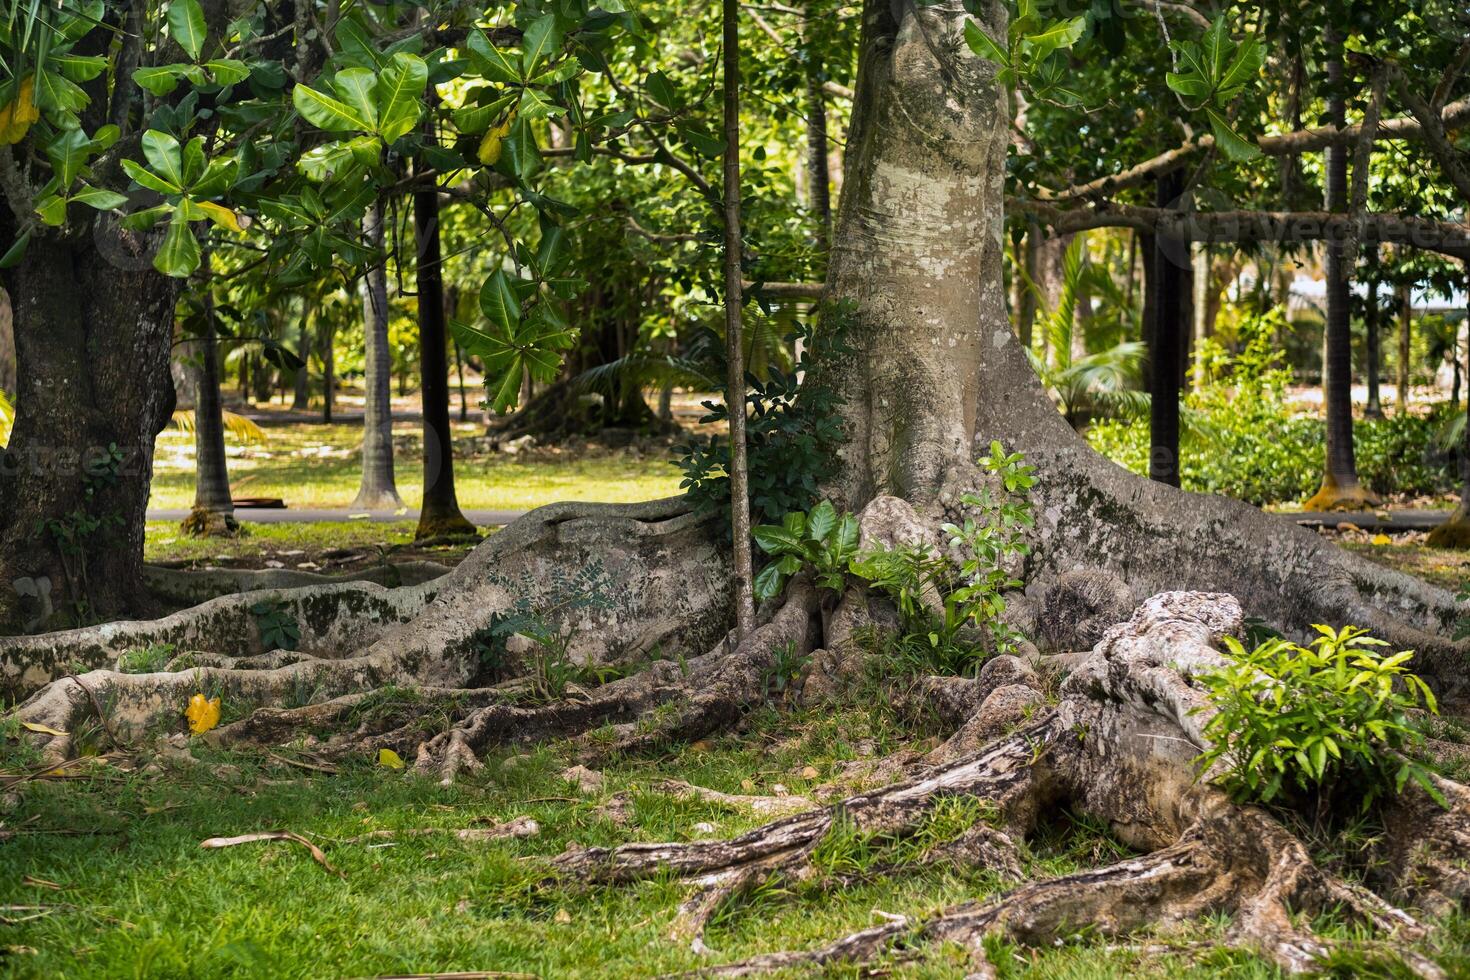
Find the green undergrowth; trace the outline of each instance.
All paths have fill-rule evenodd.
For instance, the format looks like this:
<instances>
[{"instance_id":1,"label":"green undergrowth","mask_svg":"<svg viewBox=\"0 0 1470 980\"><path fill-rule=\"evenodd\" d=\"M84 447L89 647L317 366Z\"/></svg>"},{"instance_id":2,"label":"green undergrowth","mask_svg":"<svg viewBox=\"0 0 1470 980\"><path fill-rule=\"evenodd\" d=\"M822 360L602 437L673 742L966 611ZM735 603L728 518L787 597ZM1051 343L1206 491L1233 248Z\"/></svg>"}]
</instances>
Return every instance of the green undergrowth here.
<instances>
[{"instance_id":1,"label":"green undergrowth","mask_svg":"<svg viewBox=\"0 0 1470 980\"><path fill-rule=\"evenodd\" d=\"M616 888L554 879L546 860L570 847L734 835L764 822L749 811L669 796L653 788L670 777L729 793L839 796L877 784L867 765L911 744L883 715L861 711L787 714L757 711L744 730L659 757L623 759L605 767L606 785L589 796L558 775L575 761L565 745L493 754L485 770L450 787L363 759L327 776L257 752L222 752L194 745L198 762L147 772L149 753L138 752L131 771L104 765L74 779L37 780L13 787L0 828L17 832L0 843L0 974L22 977L314 977L493 971L549 977L644 977L774 950L808 948L878 922L877 912L919 916L1000 892L1006 885L989 872L920 862L923 847L860 835L843 823L820 846L812 880L768 882L719 912L706 936L713 957L701 959L667 934L688 887L669 877ZM1270 978L1279 974L1259 958L1215 944L1229 922L1206 921L1166 935L1107 943L1080 922L1071 940L1042 951L992 944L1002 977L1021 978ZM1102 826L1059 812L1034 837L1026 875L1043 877L1111 861L1129 853ZM524 815L539 821L539 837L487 843L463 842L448 834L346 841L373 831L484 826ZM957 949L920 944L917 958L882 965L891 977L962 977L967 965ZM931 847L994 815L981 803L954 799L939 807L919 836ZM217 850L200 849L203 839L276 829L295 831L318 843L343 879L314 863L305 847L292 842L258 842ZM1470 968L1463 952L1470 928L1456 920L1439 933L1452 973ZM1347 976L1386 976L1357 952ZM615 794L627 794L622 823L601 807ZM310 763L299 750L281 749L275 755ZM15 741L0 768L16 771ZM858 976L855 969L832 968L821 976ZM1348 937L1347 926L1327 922L1329 933Z\"/></svg>"}]
</instances>

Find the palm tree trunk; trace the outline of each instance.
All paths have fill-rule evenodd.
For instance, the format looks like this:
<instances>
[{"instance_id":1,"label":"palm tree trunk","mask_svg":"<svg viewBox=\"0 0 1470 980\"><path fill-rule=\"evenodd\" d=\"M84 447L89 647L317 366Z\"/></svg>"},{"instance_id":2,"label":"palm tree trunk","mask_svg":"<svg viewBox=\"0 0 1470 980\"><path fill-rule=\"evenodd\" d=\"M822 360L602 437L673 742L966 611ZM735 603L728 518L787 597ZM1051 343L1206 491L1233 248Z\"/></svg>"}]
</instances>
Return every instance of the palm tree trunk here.
<instances>
[{"instance_id":1,"label":"palm tree trunk","mask_svg":"<svg viewBox=\"0 0 1470 980\"><path fill-rule=\"evenodd\" d=\"M379 262L367 271L362 285L365 344L365 402L361 481L352 509L397 509L403 505L396 488L392 428L391 383L392 353L389 347L386 264ZM364 236L376 251L381 249L383 233L380 209L374 204L364 217Z\"/></svg>"},{"instance_id":2,"label":"palm tree trunk","mask_svg":"<svg viewBox=\"0 0 1470 980\"><path fill-rule=\"evenodd\" d=\"M1398 414L1407 414L1409 406L1410 371L1412 326L1411 291L1409 285L1400 285L1398 289L1399 311L1399 327L1397 361Z\"/></svg>"},{"instance_id":3,"label":"palm tree trunk","mask_svg":"<svg viewBox=\"0 0 1470 980\"><path fill-rule=\"evenodd\" d=\"M413 194L418 302L424 450L424 493L415 539L476 533L474 525L464 517L458 505L453 466L453 436L449 416L447 333L442 275L438 188L431 186Z\"/></svg>"},{"instance_id":4,"label":"palm tree trunk","mask_svg":"<svg viewBox=\"0 0 1470 980\"><path fill-rule=\"evenodd\" d=\"M1188 258L1188 243L1157 234L1152 253L1155 307L1149 344L1150 424L1150 479L1175 487L1180 486L1179 443L1179 402L1185 351L1183 341L1189 320L1185 313L1189 296L1186 286ZM1160 207L1172 207L1183 191L1184 176L1181 170L1175 170L1161 177L1157 185L1157 202Z\"/></svg>"},{"instance_id":5,"label":"palm tree trunk","mask_svg":"<svg viewBox=\"0 0 1470 980\"><path fill-rule=\"evenodd\" d=\"M1360 486L1355 461L1351 391L1351 330L1349 278L1354 261L1354 247L1349 241L1328 241L1326 259L1326 320L1324 344L1325 465L1321 489L1302 506L1309 511L1355 509L1376 503L1376 499ZM1325 209L1331 212L1346 212L1348 203L1347 148L1335 145L1326 149ZM1344 127L1346 99L1342 89L1343 71L1340 34L1329 28L1328 43L1334 48L1327 72L1332 91L1328 105L1329 123L1338 128Z\"/></svg>"},{"instance_id":6,"label":"palm tree trunk","mask_svg":"<svg viewBox=\"0 0 1470 980\"><path fill-rule=\"evenodd\" d=\"M198 536L231 533L236 527L225 451L220 383L220 371L214 301L210 279L211 256L207 248L203 255L203 273L205 278L203 332L196 347L201 361L197 372L195 397L196 493L193 508L183 525L186 532Z\"/></svg>"}]
</instances>

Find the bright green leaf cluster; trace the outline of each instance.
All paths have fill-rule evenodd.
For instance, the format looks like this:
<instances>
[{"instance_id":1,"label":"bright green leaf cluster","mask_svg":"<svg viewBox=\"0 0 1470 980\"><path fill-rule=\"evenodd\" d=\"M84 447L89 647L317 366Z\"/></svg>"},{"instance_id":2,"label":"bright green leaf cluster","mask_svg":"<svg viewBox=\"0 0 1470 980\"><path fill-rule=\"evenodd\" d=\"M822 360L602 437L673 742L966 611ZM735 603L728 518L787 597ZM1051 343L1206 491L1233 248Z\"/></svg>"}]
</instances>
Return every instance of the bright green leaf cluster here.
<instances>
[{"instance_id":1,"label":"bright green leaf cluster","mask_svg":"<svg viewBox=\"0 0 1470 980\"><path fill-rule=\"evenodd\" d=\"M1240 163L1261 155L1258 147L1238 134L1230 124L1226 115L1228 105L1257 79L1265 58L1265 48L1253 37L1237 43L1232 41L1223 16L1219 16L1199 41L1183 40L1174 42L1173 47L1178 56L1179 71L1169 73L1165 78L1169 88L1182 97L1190 108L1201 110L1206 114L1218 146L1229 159Z\"/></svg>"},{"instance_id":2,"label":"bright green leaf cluster","mask_svg":"<svg viewBox=\"0 0 1470 980\"><path fill-rule=\"evenodd\" d=\"M1084 101L1082 95L1068 86L1065 59L1054 56L1073 47L1083 36L1087 27L1087 15L1058 19L1043 18L1035 0L1020 0L1016 16L1010 20L1004 44L988 35L977 21L966 21L964 32L967 44L975 54L1000 66L996 81L1002 86L1010 86L1022 80L1026 82L1033 98L1065 105L1076 105Z\"/></svg>"},{"instance_id":3,"label":"bright green leaf cluster","mask_svg":"<svg viewBox=\"0 0 1470 980\"><path fill-rule=\"evenodd\" d=\"M763 601L779 595L790 576L809 566L813 569L816 582L821 587L840 592L852 563L857 557L860 525L852 514L838 515L835 507L824 499L808 513L794 512L784 515L781 525L759 525L752 530L752 536L761 549L774 558L756 577L754 587L756 598Z\"/></svg>"},{"instance_id":4,"label":"bright green leaf cluster","mask_svg":"<svg viewBox=\"0 0 1470 980\"><path fill-rule=\"evenodd\" d=\"M1437 714L1436 700L1427 685L1406 667L1413 655L1410 650L1385 655L1377 651L1388 644L1351 625L1338 630L1317 625L1318 636L1308 647L1273 637L1250 651L1231 636L1225 639L1230 664L1201 678L1215 712L1203 727L1211 745L1197 759L1200 772L1216 772L1216 780L1239 800L1269 802L1302 794L1350 793L1367 806L1380 797L1399 792L1410 779L1443 804L1427 770L1404 753L1423 739L1412 714L1422 710Z\"/></svg>"}]
</instances>

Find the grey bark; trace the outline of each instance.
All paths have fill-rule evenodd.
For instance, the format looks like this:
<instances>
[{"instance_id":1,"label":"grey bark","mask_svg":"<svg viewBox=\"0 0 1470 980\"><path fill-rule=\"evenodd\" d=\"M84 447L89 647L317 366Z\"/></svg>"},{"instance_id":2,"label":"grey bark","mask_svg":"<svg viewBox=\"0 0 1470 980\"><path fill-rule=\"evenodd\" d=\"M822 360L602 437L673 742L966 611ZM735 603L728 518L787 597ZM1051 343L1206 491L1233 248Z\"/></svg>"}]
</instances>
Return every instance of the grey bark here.
<instances>
[{"instance_id":1,"label":"grey bark","mask_svg":"<svg viewBox=\"0 0 1470 980\"><path fill-rule=\"evenodd\" d=\"M392 357L388 336L388 307L386 265L377 262L365 275L362 286L365 346L365 404L361 479L358 492L351 506L355 509L398 509L402 504L395 483L392 432L391 377ZM382 246L383 234L380 210L375 206L368 210L364 220L364 237L376 250Z\"/></svg>"}]
</instances>

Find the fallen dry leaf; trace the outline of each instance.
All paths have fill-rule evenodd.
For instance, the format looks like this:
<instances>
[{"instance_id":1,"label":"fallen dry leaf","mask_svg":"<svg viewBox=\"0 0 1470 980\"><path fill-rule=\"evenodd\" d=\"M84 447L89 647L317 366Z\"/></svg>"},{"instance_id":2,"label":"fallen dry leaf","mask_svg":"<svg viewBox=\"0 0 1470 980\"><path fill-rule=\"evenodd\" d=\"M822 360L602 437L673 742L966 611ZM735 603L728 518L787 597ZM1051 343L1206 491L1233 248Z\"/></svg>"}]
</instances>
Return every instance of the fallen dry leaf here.
<instances>
[{"instance_id":1,"label":"fallen dry leaf","mask_svg":"<svg viewBox=\"0 0 1470 980\"><path fill-rule=\"evenodd\" d=\"M332 874L345 879L345 875L329 863L323 851L316 845L301 835L288 831L268 831L245 834L233 837L218 837L206 839L200 846L205 849L219 849L252 842L284 840L296 842L307 848L316 862Z\"/></svg>"},{"instance_id":2,"label":"fallen dry leaf","mask_svg":"<svg viewBox=\"0 0 1470 980\"><path fill-rule=\"evenodd\" d=\"M203 693L197 693L189 699L185 714L193 734L203 734L218 726L221 714L221 703L219 697L206 699Z\"/></svg>"},{"instance_id":3,"label":"fallen dry leaf","mask_svg":"<svg viewBox=\"0 0 1470 980\"><path fill-rule=\"evenodd\" d=\"M401 769L405 768L405 764L403 760L394 750L387 748L383 748L379 750L377 760L380 765L393 769Z\"/></svg>"},{"instance_id":4,"label":"fallen dry leaf","mask_svg":"<svg viewBox=\"0 0 1470 980\"><path fill-rule=\"evenodd\" d=\"M65 737L68 733L43 724L31 722L22 722L22 727L30 731L60 737Z\"/></svg>"}]
</instances>

